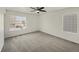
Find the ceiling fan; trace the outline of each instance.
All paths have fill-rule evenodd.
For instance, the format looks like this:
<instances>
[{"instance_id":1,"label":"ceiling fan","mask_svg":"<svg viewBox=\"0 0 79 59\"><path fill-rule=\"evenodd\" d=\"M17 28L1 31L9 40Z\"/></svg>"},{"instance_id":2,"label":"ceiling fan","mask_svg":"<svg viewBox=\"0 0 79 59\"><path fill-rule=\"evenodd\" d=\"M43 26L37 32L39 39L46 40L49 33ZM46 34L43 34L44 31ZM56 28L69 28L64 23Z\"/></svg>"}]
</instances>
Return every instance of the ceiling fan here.
<instances>
[{"instance_id":1,"label":"ceiling fan","mask_svg":"<svg viewBox=\"0 0 79 59\"><path fill-rule=\"evenodd\" d=\"M34 9L30 12L35 12L39 14L41 12L47 12L47 11L43 9L46 7L31 7L29 8Z\"/></svg>"}]
</instances>

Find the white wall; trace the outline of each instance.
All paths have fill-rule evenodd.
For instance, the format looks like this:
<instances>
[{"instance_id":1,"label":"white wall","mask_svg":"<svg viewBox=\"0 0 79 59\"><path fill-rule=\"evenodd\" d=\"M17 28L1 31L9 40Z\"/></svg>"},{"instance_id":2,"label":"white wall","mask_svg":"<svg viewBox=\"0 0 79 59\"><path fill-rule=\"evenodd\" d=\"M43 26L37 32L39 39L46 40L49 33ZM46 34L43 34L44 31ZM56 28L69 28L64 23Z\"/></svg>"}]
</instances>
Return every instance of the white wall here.
<instances>
[{"instance_id":1,"label":"white wall","mask_svg":"<svg viewBox=\"0 0 79 59\"><path fill-rule=\"evenodd\" d=\"M8 37L14 36L26 33L37 31L39 30L39 25L38 21L39 23L38 15L34 14L29 14L18 12L12 11L8 10L10 11L6 11L5 18L5 38ZM9 22L7 16L10 15L19 15L26 16L26 19L27 25L25 30L21 30L10 32L7 30L9 29L8 22Z\"/></svg>"},{"instance_id":2,"label":"white wall","mask_svg":"<svg viewBox=\"0 0 79 59\"><path fill-rule=\"evenodd\" d=\"M8 11L7 12L5 16L5 37L15 36L21 34L27 33L40 30L41 31L45 32L49 34L57 36L65 39L68 40L78 43L79 43L79 8L64 8L66 9L54 11L43 14L39 16L40 15L28 14L18 12ZM27 20L26 19L27 23L27 28L25 30L12 32L8 32L8 20L7 15L9 15L10 14L18 15L22 15L26 16ZM75 33L67 32L63 31L63 16L67 14L77 14L77 25L78 23L77 28L78 26L77 30L77 33ZM39 25L40 23L40 27Z\"/></svg>"},{"instance_id":3,"label":"white wall","mask_svg":"<svg viewBox=\"0 0 79 59\"><path fill-rule=\"evenodd\" d=\"M49 34L53 35L66 39L74 42L79 43L79 8L67 8L62 10L49 12L40 16L41 19L40 24L41 22L40 26L40 30ZM77 33L65 32L63 30L63 16L67 14L77 14Z\"/></svg>"},{"instance_id":4,"label":"white wall","mask_svg":"<svg viewBox=\"0 0 79 59\"><path fill-rule=\"evenodd\" d=\"M4 43L4 15L5 11L4 10L0 8L0 52L2 50Z\"/></svg>"}]
</instances>

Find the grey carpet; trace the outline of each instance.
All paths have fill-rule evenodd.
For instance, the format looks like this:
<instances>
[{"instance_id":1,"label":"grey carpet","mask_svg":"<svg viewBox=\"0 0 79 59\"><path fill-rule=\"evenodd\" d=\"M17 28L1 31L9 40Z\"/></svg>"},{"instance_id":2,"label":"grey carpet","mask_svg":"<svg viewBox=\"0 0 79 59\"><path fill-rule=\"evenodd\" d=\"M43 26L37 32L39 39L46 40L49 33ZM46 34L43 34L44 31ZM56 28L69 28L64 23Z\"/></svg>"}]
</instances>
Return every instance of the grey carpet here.
<instances>
[{"instance_id":1,"label":"grey carpet","mask_svg":"<svg viewBox=\"0 0 79 59\"><path fill-rule=\"evenodd\" d=\"M20 36L9 38L5 39L4 49L3 47L2 52L78 52L79 50L79 44L76 44L66 40L53 36L42 32L34 32L36 33L31 33Z\"/></svg>"}]
</instances>

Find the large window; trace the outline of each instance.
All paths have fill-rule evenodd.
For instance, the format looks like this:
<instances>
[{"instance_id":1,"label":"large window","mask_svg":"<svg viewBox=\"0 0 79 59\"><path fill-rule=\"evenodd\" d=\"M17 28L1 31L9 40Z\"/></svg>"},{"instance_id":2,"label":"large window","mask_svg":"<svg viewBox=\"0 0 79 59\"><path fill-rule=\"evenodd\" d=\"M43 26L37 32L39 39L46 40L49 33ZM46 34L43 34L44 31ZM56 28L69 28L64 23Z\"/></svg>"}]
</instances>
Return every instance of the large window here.
<instances>
[{"instance_id":1,"label":"large window","mask_svg":"<svg viewBox=\"0 0 79 59\"><path fill-rule=\"evenodd\" d=\"M9 15L9 31L12 31L21 30L26 28L26 17L22 16L19 16Z\"/></svg>"},{"instance_id":2,"label":"large window","mask_svg":"<svg viewBox=\"0 0 79 59\"><path fill-rule=\"evenodd\" d=\"M65 15L63 21L63 27L64 31L68 32L77 33L77 15L75 14L71 14L73 15Z\"/></svg>"}]
</instances>

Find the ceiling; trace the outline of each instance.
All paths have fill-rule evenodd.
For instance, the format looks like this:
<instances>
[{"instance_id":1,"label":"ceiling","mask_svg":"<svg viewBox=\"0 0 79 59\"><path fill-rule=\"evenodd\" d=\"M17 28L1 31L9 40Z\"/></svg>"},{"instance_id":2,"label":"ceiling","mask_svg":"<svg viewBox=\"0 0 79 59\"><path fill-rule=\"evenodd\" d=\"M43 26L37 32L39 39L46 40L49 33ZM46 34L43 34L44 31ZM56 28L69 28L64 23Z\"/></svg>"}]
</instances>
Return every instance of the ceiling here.
<instances>
[{"instance_id":1,"label":"ceiling","mask_svg":"<svg viewBox=\"0 0 79 59\"><path fill-rule=\"evenodd\" d=\"M34 12L29 12L33 10L32 9L28 7L4 7L8 10L17 11L27 13L36 13ZM65 7L45 7L45 9L48 13L49 12L62 9L67 8Z\"/></svg>"}]
</instances>

